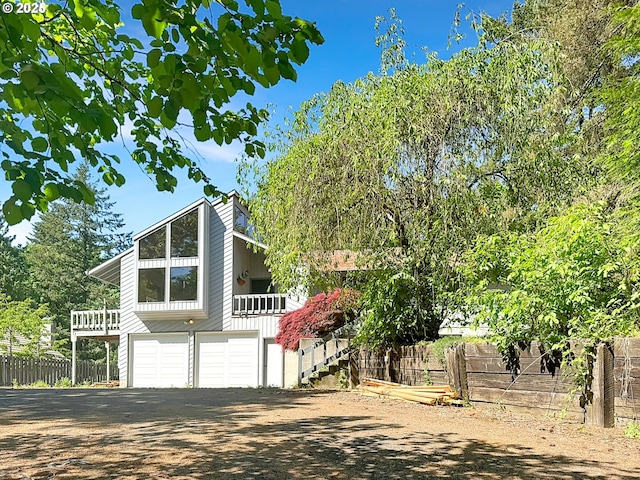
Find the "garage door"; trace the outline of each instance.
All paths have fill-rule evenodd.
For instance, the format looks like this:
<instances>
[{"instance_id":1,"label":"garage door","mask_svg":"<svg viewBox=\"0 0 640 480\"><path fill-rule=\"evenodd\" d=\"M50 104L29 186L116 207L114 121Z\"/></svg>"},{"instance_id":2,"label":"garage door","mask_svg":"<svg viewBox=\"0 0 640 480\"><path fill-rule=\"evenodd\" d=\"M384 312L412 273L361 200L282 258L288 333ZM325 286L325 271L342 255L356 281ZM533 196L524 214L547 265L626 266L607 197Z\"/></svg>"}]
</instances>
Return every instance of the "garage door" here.
<instances>
[{"instance_id":1,"label":"garage door","mask_svg":"<svg viewBox=\"0 0 640 480\"><path fill-rule=\"evenodd\" d=\"M258 341L257 334L251 335L244 334L200 333L196 335L198 387L205 388L244 387L256 387L258 383Z\"/></svg>"},{"instance_id":2,"label":"garage door","mask_svg":"<svg viewBox=\"0 0 640 480\"><path fill-rule=\"evenodd\" d=\"M188 333L178 334L140 334L131 336L132 350L132 387L185 387L188 383Z\"/></svg>"}]
</instances>

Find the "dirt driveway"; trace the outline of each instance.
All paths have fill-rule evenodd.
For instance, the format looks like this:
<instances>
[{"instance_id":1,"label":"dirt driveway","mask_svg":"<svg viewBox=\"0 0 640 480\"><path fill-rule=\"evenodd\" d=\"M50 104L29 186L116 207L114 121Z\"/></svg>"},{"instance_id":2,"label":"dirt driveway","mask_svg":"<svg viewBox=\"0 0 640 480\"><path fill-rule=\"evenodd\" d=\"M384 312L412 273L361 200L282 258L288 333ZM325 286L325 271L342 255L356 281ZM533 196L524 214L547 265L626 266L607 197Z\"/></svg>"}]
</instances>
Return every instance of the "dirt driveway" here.
<instances>
[{"instance_id":1,"label":"dirt driveway","mask_svg":"<svg viewBox=\"0 0 640 480\"><path fill-rule=\"evenodd\" d=\"M202 390L195 389L163 390L71 389L31 390L0 389L0 479L168 479L318 479L531 478L636 479L640 477L640 441L623 438L620 429L604 430L501 412L494 408L430 407L368 397L348 392L319 392L254 389Z\"/></svg>"}]
</instances>

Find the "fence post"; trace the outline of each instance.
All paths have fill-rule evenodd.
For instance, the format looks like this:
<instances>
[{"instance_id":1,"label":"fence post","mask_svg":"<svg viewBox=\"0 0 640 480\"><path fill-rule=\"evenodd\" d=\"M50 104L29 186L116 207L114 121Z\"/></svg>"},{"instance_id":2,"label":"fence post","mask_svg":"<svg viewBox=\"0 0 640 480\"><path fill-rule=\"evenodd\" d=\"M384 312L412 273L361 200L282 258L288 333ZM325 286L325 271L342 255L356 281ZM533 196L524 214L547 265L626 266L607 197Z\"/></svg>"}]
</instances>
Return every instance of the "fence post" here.
<instances>
[{"instance_id":1,"label":"fence post","mask_svg":"<svg viewBox=\"0 0 640 480\"><path fill-rule=\"evenodd\" d=\"M445 350L446 368L449 383L455 390L460 398L468 401L468 385L466 369L466 359L464 349L464 344L458 344Z\"/></svg>"},{"instance_id":2,"label":"fence post","mask_svg":"<svg viewBox=\"0 0 640 480\"><path fill-rule=\"evenodd\" d=\"M593 394L592 403L587 408L586 423L607 428L613 428L615 420L615 408L614 401L615 397L614 386L614 357L610 346L602 342L597 348L596 357L593 367L593 378L591 388Z\"/></svg>"}]
</instances>

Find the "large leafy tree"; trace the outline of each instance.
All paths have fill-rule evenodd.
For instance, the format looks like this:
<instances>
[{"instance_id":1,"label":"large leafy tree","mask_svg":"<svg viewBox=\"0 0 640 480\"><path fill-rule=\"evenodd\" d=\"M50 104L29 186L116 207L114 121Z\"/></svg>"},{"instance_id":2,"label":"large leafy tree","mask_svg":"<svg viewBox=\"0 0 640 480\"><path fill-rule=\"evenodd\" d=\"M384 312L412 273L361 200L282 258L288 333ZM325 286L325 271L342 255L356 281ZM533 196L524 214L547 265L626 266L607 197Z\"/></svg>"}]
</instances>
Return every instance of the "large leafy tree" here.
<instances>
[{"instance_id":1,"label":"large leafy tree","mask_svg":"<svg viewBox=\"0 0 640 480\"><path fill-rule=\"evenodd\" d=\"M6 351L10 356L17 353L24 356L39 356L42 350L45 324L48 320L49 311L46 305L36 305L34 301L30 299L15 301L5 294L0 293L0 337L8 341Z\"/></svg>"},{"instance_id":2,"label":"large leafy tree","mask_svg":"<svg viewBox=\"0 0 640 480\"><path fill-rule=\"evenodd\" d=\"M267 113L249 104L236 112L229 108L230 99L240 93L253 94L257 84L267 88L284 79L296 80L295 66L306 62L310 45L324 42L314 23L282 14L279 0L246 0L242 6L234 0L144 0L132 6L131 15L140 22L149 39L144 42L121 33L121 8L112 0L67 0L37 4L37 10L28 14L17 12L18 7L31 9L33 4L13 4L14 12L0 16L0 88L3 93L0 105L0 165L11 185L13 194L2 199L4 216L10 225L32 216L36 210L45 211L50 202L60 198L92 204L96 201L93 191L69 173L71 164L82 158L98 171L106 184L122 185L125 179L119 170L120 158L103 150L104 144L116 140L129 125L135 144L130 157L155 179L159 190L173 191L177 181L173 169L184 168L191 179L203 182L206 195L219 193L199 164L185 154L180 135L172 129L178 124L192 128L195 138L201 141L212 139L221 145L238 139L244 142L247 155L264 155L264 145L253 137Z\"/></svg>"},{"instance_id":3,"label":"large leafy tree","mask_svg":"<svg viewBox=\"0 0 640 480\"><path fill-rule=\"evenodd\" d=\"M443 293L456 286L453 267L478 233L507 229L526 231L535 228L546 216L568 204L577 187L593 181L590 169L579 158L569 163L566 152L580 131L577 118L564 110L564 73L555 67L558 51L555 43L521 33L505 35L503 23L486 21L482 25L478 47L461 51L445 62L431 55L425 65L410 64L403 56L396 22L380 37L384 50L381 74L368 76L349 85L337 83L328 94L319 95L303 105L278 143L277 157L258 172L258 188L252 211L255 222L268 243L267 260L279 283L290 286L305 280L313 283L323 271L314 269L313 261L323 253L341 249L357 250L364 264L384 274L373 274L364 295L365 311L376 312L367 316L362 330L376 333L364 336L375 343L411 341L420 336L434 337L447 307ZM389 308L389 297L399 300Z\"/></svg>"}]
</instances>

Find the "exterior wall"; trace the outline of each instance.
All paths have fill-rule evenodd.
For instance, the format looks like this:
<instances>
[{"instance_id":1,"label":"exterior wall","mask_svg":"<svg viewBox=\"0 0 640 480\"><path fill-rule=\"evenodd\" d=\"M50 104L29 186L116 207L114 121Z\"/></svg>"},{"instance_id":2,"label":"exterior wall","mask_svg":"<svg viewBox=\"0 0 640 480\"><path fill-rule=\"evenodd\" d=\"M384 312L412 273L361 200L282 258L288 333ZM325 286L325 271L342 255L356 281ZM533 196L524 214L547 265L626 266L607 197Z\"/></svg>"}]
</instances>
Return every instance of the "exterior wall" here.
<instances>
[{"instance_id":1,"label":"exterior wall","mask_svg":"<svg viewBox=\"0 0 640 480\"><path fill-rule=\"evenodd\" d=\"M219 203L210 209L209 226L209 319L212 323L212 330L226 330L224 319L231 318L232 304L233 247L233 237L232 233L233 221L233 201L225 204Z\"/></svg>"},{"instance_id":2,"label":"exterior wall","mask_svg":"<svg viewBox=\"0 0 640 480\"><path fill-rule=\"evenodd\" d=\"M268 278L269 273L264 264L264 255L247 249L245 241L234 237L233 232L233 209L235 198L233 200L226 203L218 202L212 206L204 205L204 210L207 215L205 224L209 232L200 238L207 238L208 249L202 260L202 276L205 281L205 291L207 295L207 318L183 316L185 312L159 312L152 316L145 312L143 319L135 313L136 303L136 270L134 251L121 259L121 274L120 339L118 364L120 372L120 386L125 387L130 385L129 374L131 351L129 339L131 334L150 333L189 332L189 385L195 385L195 332L241 331L258 333L259 349L259 385L264 382L265 340L273 338L277 333L279 316L232 316L235 279L241 271L238 266L246 266L245 270L255 273L252 278ZM292 311L301 306L305 299L292 298L287 300L287 310ZM245 285L250 289L250 278Z\"/></svg>"}]
</instances>

